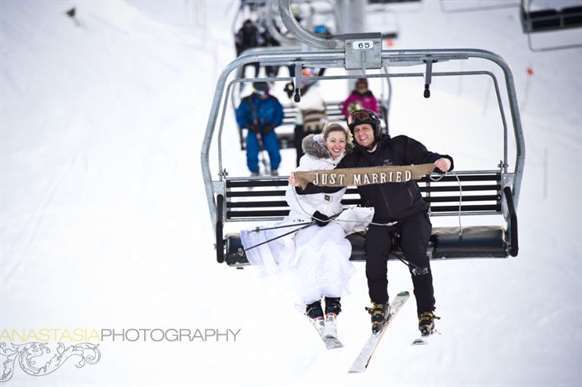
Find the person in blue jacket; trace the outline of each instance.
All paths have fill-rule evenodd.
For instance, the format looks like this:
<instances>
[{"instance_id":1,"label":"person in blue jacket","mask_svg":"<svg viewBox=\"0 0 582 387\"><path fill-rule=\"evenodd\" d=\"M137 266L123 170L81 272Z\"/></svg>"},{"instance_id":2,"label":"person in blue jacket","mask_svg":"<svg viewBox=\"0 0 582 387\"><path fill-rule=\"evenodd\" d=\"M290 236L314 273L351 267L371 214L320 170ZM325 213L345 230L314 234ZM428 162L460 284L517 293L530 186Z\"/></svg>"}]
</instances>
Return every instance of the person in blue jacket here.
<instances>
[{"instance_id":1,"label":"person in blue jacket","mask_svg":"<svg viewBox=\"0 0 582 387\"><path fill-rule=\"evenodd\" d=\"M277 98L269 94L269 86L267 82L253 82L254 93L244 98L236 110L236 118L240 129L247 129L246 142L247 164L252 176L259 176L259 151L266 150L269 156L271 175L275 176L278 175L278 168L281 161L280 149L277 136L274 129L282 123L283 115L283 108Z\"/></svg>"}]
</instances>

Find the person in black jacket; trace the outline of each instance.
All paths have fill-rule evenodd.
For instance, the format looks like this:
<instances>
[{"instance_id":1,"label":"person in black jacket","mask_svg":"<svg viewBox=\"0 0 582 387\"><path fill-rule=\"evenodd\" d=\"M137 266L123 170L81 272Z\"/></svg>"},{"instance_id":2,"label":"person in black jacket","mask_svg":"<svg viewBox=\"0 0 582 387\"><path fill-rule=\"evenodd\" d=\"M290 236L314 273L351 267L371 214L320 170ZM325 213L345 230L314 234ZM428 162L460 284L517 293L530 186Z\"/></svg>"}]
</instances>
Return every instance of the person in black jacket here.
<instances>
[{"instance_id":1,"label":"person in black jacket","mask_svg":"<svg viewBox=\"0 0 582 387\"><path fill-rule=\"evenodd\" d=\"M409 264L416 299L420 331L424 336L434 332L435 302L432 275L427 250L432 227L427 213L428 205L422 198L419 187L414 180L404 183L389 183L359 186L358 191L365 206L374 207L375 211L374 219L367 232L366 253L366 272L369 294L373 307L367 308L371 315L373 333L381 330L384 322L389 313L387 285L387 257L392 247L392 237L394 233L399 233L401 248L405 258ZM424 145L413 139L403 135L392 138L382 134L380 122L375 113L367 110L359 110L351 113L349 127L353 134L356 144L354 151L343 159L337 168L349 168L434 163L435 169L446 172L453 168L453 158L428 151Z\"/></svg>"},{"instance_id":2,"label":"person in black jacket","mask_svg":"<svg viewBox=\"0 0 582 387\"><path fill-rule=\"evenodd\" d=\"M258 47L262 45L262 40L257 25L252 20L248 19L244 21L242 26L235 35L235 45L237 58L245 51L249 49ZM243 66L242 75L245 76L246 68L250 66L254 67L254 78L258 77L260 67L258 62L253 62Z\"/></svg>"}]
</instances>

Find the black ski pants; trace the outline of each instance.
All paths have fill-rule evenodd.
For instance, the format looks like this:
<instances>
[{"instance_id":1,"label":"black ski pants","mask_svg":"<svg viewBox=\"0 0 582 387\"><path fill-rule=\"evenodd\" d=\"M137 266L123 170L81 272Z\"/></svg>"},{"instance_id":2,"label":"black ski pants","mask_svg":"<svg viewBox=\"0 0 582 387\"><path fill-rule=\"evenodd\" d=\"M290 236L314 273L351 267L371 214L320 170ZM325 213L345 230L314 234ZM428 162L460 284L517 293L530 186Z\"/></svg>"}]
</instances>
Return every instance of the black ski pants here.
<instances>
[{"instance_id":1,"label":"black ski pants","mask_svg":"<svg viewBox=\"0 0 582 387\"><path fill-rule=\"evenodd\" d=\"M431 234L432 225L426 212L421 212L400 221L394 227L377 226L371 225L367 233L366 252L367 256L366 267L369 295L373 303L383 304L388 302L387 277L387 267L388 255L392 248L393 235L396 231L400 236L400 245L405 259L411 265L410 269L417 305L417 314L427 311L433 311L435 304L433 281L429 259L427 255L427 248Z\"/></svg>"}]
</instances>

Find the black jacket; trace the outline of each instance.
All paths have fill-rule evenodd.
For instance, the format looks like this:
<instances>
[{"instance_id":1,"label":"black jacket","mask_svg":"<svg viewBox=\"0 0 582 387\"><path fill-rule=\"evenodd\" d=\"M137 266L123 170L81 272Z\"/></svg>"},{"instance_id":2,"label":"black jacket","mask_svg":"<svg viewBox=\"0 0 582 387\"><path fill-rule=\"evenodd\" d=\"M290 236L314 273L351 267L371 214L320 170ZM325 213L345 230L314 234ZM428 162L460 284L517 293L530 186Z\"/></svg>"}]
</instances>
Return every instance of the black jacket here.
<instances>
[{"instance_id":1,"label":"black jacket","mask_svg":"<svg viewBox=\"0 0 582 387\"><path fill-rule=\"evenodd\" d=\"M337 168L353 168L392 165L403 165L431 163L442 157L448 158L451 162L451 171L453 167L453 159L447 155L442 155L428 151L424 145L413 139L402 135L394 138L386 137L380 140L375 151L371 152L358 147L341 161ZM381 222L389 222L403 219L411 215L428 209L428 205L423 199L416 181L411 181L404 183L389 183L359 186L358 191L362 199L364 206L375 207L374 221Z\"/></svg>"}]
</instances>

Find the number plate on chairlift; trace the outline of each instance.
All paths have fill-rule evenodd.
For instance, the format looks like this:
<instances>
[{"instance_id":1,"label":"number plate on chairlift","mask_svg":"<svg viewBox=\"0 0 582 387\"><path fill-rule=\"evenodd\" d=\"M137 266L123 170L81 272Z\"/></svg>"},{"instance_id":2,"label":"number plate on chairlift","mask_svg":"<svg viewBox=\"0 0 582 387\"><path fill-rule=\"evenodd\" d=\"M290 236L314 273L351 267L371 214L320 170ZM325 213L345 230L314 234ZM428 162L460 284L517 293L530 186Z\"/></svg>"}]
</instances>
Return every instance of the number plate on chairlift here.
<instances>
[{"instance_id":1,"label":"number plate on chairlift","mask_svg":"<svg viewBox=\"0 0 582 387\"><path fill-rule=\"evenodd\" d=\"M381 56L382 46L381 34L377 33L366 33L364 34L354 34L345 39L345 68L349 70L356 69L376 69L382 67L382 60Z\"/></svg>"},{"instance_id":2,"label":"number plate on chairlift","mask_svg":"<svg viewBox=\"0 0 582 387\"><path fill-rule=\"evenodd\" d=\"M366 50L370 49L374 47L374 41L372 40L358 40L352 42L352 49L355 50Z\"/></svg>"}]
</instances>

